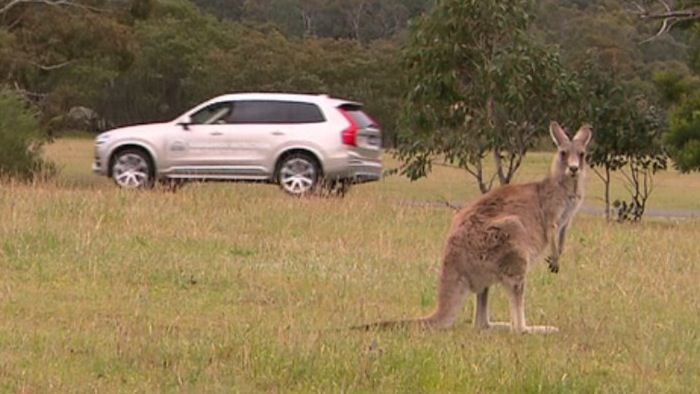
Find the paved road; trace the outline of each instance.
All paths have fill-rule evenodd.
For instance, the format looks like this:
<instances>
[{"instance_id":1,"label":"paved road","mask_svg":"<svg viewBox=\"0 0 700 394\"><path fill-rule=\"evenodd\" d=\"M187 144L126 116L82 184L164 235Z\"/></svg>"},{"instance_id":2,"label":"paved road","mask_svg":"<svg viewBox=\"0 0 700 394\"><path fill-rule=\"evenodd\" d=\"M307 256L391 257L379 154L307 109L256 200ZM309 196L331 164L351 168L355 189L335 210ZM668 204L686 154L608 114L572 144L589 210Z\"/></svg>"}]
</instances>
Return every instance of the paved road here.
<instances>
[{"instance_id":1,"label":"paved road","mask_svg":"<svg viewBox=\"0 0 700 394\"><path fill-rule=\"evenodd\" d=\"M644 215L646 217L684 218L700 218L700 210L678 209L659 209L647 208ZM463 207L464 203L453 202L422 200L405 200L400 202L401 205L416 206L426 207L427 206L441 207L458 209ZM580 212L593 215L604 215L604 208L584 206Z\"/></svg>"},{"instance_id":2,"label":"paved road","mask_svg":"<svg viewBox=\"0 0 700 394\"><path fill-rule=\"evenodd\" d=\"M644 215L646 217L655 217L678 218L700 218L700 211L696 210L680 209L658 209L646 208ZM581 208L581 212L594 215L604 215L604 208L596 207L589 207L585 206Z\"/></svg>"}]
</instances>

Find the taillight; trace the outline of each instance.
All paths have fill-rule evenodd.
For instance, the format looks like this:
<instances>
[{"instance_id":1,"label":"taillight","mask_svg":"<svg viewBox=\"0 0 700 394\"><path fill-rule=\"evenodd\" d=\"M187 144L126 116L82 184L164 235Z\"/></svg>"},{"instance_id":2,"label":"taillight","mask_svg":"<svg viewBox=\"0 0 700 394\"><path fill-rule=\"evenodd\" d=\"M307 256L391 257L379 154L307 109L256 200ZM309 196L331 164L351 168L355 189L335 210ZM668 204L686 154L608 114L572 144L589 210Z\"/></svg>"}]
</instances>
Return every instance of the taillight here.
<instances>
[{"instance_id":1,"label":"taillight","mask_svg":"<svg viewBox=\"0 0 700 394\"><path fill-rule=\"evenodd\" d=\"M353 146L357 146L357 141L358 125L354 118L343 109L339 109L342 115L347 119L350 124L350 126L342 131L341 135L343 144Z\"/></svg>"}]
</instances>

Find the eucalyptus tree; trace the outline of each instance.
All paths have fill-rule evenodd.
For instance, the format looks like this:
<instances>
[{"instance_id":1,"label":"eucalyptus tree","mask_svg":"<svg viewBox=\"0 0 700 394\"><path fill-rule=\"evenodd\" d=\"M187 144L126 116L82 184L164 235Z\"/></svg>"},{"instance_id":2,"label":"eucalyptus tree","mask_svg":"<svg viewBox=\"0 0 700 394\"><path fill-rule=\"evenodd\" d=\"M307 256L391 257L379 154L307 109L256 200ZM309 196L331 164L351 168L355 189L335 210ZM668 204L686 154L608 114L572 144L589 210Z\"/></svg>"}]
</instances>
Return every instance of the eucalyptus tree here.
<instances>
[{"instance_id":1,"label":"eucalyptus tree","mask_svg":"<svg viewBox=\"0 0 700 394\"><path fill-rule=\"evenodd\" d=\"M47 174L54 170L52 165L42 159L41 150L42 145L47 139L45 134L40 131L36 108L28 104L22 96L13 91L0 87L0 179L7 177L22 179L30 179L38 175Z\"/></svg>"},{"instance_id":2,"label":"eucalyptus tree","mask_svg":"<svg viewBox=\"0 0 700 394\"><path fill-rule=\"evenodd\" d=\"M678 104L673 107L670 115L669 130L665 136L665 140L670 154L673 158L675 167L682 172L700 171L700 93L696 92L683 97Z\"/></svg>"},{"instance_id":3,"label":"eucalyptus tree","mask_svg":"<svg viewBox=\"0 0 700 394\"><path fill-rule=\"evenodd\" d=\"M479 0L443 0L437 2L432 12L415 20L403 56L408 86L399 138L398 157L404 162L401 172L413 180L427 175L436 159L465 170L474 177L482 193L489 191L497 179L500 184L510 183L521 164L523 157L536 139L544 133L550 120L557 116L562 102L574 99L575 85L562 66L556 51L537 43L529 33L528 28L532 21L531 2L524 0L483 1ZM493 160L493 171L487 171L486 160Z\"/></svg>"},{"instance_id":4,"label":"eucalyptus tree","mask_svg":"<svg viewBox=\"0 0 700 394\"><path fill-rule=\"evenodd\" d=\"M652 41L666 35L673 29L679 28L688 30L691 34L690 45L690 59L689 64L692 74L686 75L670 72L664 72L656 74L656 83L661 87L662 91L673 103L669 116L669 127L664 139L669 153L673 160L674 166L681 172L700 171L700 94L697 89L700 70L700 0L677 1L670 4L664 1L652 1L648 0L638 6L640 18L644 20L654 22L659 26L656 34L648 40Z\"/></svg>"},{"instance_id":5,"label":"eucalyptus tree","mask_svg":"<svg viewBox=\"0 0 700 394\"><path fill-rule=\"evenodd\" d=\"M595 137L588 151L587 160L594 172L604 184L604 196L606 218L610 219L613 213L611 208L615 207L618 220L640 220L645 212L647 201L654 189L654 176L657 171L667 168L667 156L662 144L662 134L665 130L664 116L660 108L644 92L633 85L620 82L621 78L612 70L601 65L592 52L587 62L578 70L577 80L580 85L580 102L572 108L572 118L592 123ZM629 200L619 199L611 202L611 191L612 175L617 172L622 176L623 184L629 196Z\"/></svg>"}]
</instances>

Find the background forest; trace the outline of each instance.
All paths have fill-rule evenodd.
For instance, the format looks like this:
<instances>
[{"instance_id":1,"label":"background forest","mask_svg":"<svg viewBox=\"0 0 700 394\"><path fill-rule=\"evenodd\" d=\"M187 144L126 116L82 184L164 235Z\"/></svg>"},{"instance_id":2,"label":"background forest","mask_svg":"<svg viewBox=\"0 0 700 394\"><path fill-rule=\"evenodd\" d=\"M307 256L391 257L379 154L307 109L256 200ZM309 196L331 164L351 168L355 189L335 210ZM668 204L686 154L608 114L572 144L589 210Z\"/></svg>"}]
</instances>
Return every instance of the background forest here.
<instances>
[{"instance_id":1,"label":"background forest","mask_svg":"<svg viewBox=\"0 0 700 394\"><path fill-rule=\"evenodd\" d=\"M592 162L613 171L630 161L621 157L637 147L620 147L620 140L635 140L635 135L652 136L637 139L644 147L661 141L661 134L671 129L676 135L666 136L667 150L682 171L700 167L699 79L700 67L700 29L692 28L694 20L678 23L667 33L654 37L662 21L639 18L643 6L658 11L659 2L637 3L613 0L494 1L492 10L477 2L465 10L472 16L455 12L461 2L426 0L100 0L51 1L0 0L0 84L38 113L38 126L46 136L58 136L66 130L87 129L94 131L127 124L170 119L196 103L220 93L239 91L285 91L323 93L362 101L383 127L388 146L400 145L400 135L429 147L431 153L442 153L462 168L474 163L473 157L431 148L430 142L412 132L417 120L404 115L411 105L424 104L426 97L411 96L420 82L432 77L443 81L456 70L443 67L440 74L428 75L415 64L433 64L433 59L419 59L434 44L419 41L430 34L450 45L461 38L436 31L433 26L459 26L465 18L474 17L487 30L479 34L515 37L526 45L504 47L520 58L491 58L482 67L495 69L499 84L486 87L513 86L520 91L494 101L520 100L522 109L533 103L543 106L541 111L532 113L543 119L558 118L568 122L589 121L612 138L599 138L599 148ZM513 75L539 75L536 60L556 66L551 77L538 83L567 91L559 102L538 102L542 94L531 82L513 83ZM414 147L402 145L407 175L414 177L424 174L428 163ZM483 143L483 149L503 149L516 170L519 159L538 139L527 138L516 148ZM509 105L500 126L519 121ZM523 24L506 18L515 8L524 11ZM694 2L670 2L677 9L692 9ZM500 72L499 62L512 62L512 73ZM429 104L440 106L444 97L429 98ZM508 170L499 176L502 184L510 181ZM476 45L467 41L454 44L454 48ZM643 155L658 158L661 148ZM454 63L455 57L434 60ZM525 118L529 127L542 127ZM482 191L489 187L482 179Z\"/></svg>"}]
</instances>

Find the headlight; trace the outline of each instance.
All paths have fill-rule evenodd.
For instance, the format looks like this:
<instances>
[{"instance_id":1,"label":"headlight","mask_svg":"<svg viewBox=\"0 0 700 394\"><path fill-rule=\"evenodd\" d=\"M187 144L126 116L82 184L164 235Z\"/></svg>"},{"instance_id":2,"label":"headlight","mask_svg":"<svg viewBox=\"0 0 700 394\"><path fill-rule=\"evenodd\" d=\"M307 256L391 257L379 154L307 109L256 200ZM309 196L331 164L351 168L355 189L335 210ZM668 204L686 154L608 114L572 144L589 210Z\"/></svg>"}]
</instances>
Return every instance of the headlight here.
<instances>
[{"instance_id":1,"label":"headlight","mask_svg":"<svg viewBox=\"0 0 700 394\"><path fill-rule=\"evenodd\" d=\"M109 140L110 136L108 133L102 133L97 136L95 142L96 145L100 145L105 143Z\"/></svg>"}]
</instances>

